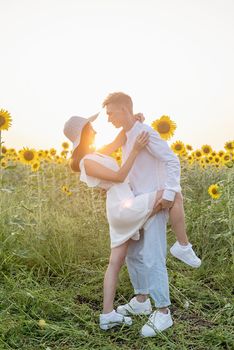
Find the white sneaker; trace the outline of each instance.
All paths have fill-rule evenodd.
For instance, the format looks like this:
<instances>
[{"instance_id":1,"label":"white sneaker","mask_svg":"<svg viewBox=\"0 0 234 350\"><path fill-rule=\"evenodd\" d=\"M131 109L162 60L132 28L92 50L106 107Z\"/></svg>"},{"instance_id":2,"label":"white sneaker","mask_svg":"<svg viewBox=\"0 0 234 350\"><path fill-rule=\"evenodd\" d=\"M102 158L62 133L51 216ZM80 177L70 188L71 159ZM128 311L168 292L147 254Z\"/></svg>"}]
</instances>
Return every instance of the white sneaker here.
<instances>
[{"instance_id":1,"label":"white sneaker","mask_svg":"<svg viewBox=\"0 0 234 350\"><path fill-rule=\"evenodd\" d=\"M152 311L151 303L149 298L144 302L138 302L135 296L130 300L130 302L124 305L121 305L117 307L117 312L125 316L130 314L135 315L149 315Z\"/></svg>"},{"instance_id":2,"label":"white sneaker","mask_svg":"<svg viewBox=\"0 0 234 350\"><path fill-rule=\"evenodd\" d=\"M128 325L132 325L132 321L131 317L125 317L114 310L113 311L107 314L100 314L99 317L99 325L102 330L107 330L116 326L123 325L123 324Z\"/></svg>"},{"instance_id":3,"label":"white sneaker","mask_svg":"<svg viewBox=\"0 0 234 350\"><path fill-rule=\"evenodd\" d=\"M172 320L170 311L168 308L168 312L169 313L165 314L159 311L155 311L151 314L147 323L142 327L141 332L140 332L143 337L151 337L155 336L158 332L165 330L173 325L173 320Z\"/></svg>"},{"instance_id":4,"label":"white sneaker","mask_svg":"<svg viewBox=\"0 0 234 350\"><path fill-rule=\"evenodd\" d=\"M190 243L184 248L183 249L177 240L175 243L170 249L171 254L175 257L192 267L197 268L201 265L201 261L196 255L193 249L192 248L192 244Z\"/></svg>"}]
</instances>

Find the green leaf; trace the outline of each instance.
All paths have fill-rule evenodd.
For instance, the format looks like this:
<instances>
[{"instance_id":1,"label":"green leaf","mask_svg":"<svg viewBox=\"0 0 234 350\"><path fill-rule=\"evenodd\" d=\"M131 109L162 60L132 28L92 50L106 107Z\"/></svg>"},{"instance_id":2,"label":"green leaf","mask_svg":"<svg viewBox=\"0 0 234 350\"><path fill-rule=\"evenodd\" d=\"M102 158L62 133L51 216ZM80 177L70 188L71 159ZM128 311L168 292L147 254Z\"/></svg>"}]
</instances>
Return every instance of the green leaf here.
<instances>
[{"instance_id":1,"label":"green leaf","mask_svg":"<svg viewBox=\"0 0 234 350\"><path fill-rule=\"evenodd\" d=\"M14 169L18 166L14 165L9 165L11 166L8 166L4 169L11 169L9 170Z\"/></svg>"}]
</instances>

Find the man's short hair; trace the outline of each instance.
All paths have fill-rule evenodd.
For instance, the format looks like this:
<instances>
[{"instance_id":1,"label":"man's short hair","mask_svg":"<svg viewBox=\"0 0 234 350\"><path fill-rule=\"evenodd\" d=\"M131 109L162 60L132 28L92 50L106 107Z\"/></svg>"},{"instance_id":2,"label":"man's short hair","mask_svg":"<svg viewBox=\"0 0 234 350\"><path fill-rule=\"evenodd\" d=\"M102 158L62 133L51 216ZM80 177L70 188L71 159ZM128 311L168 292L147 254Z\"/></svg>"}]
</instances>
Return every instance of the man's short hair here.
<instances>
[{"instance_id":1,"label":"man's short hair","mask_svg":"<svg viewBox=\"0 0 234 350\"><path fill-rule=\"evenodd\" d=\"M115 93L110 93L105 99L102 104L103 109L106 106L111 103L125 106L126 107L127 107L130 113L133 113L133 104L132 100L130 96L122 92L113 92Z\"/></svg>"}]
</instances>

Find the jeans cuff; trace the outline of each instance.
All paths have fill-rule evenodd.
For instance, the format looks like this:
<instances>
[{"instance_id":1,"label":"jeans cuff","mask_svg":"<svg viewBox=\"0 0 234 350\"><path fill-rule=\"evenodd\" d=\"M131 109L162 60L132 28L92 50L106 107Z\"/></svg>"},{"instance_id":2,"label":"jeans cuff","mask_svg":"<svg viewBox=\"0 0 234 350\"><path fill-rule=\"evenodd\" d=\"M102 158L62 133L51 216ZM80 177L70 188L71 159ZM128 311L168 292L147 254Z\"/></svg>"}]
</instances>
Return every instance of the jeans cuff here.
<instances>
[{"instance_id":1,"label":"jeans cuff","mask_svg":"<svg viewBox=\"0 0 234 350\"><path fill-rule=\"evenodd\" d=\"M149 294L149 291L145 289L134 289L134 294Z\"/></svg>"},{"instance_id":2,"label":"jeans cuff","mask_svg":"<svg viewBox=\"0 0 234 350\"><path fill-rule=\"evenodd\" d=\"M162 308L167 307L171 305L171 302L157 303L155 301L155 307L158 308Z\"/></svg>"}]
</instances>

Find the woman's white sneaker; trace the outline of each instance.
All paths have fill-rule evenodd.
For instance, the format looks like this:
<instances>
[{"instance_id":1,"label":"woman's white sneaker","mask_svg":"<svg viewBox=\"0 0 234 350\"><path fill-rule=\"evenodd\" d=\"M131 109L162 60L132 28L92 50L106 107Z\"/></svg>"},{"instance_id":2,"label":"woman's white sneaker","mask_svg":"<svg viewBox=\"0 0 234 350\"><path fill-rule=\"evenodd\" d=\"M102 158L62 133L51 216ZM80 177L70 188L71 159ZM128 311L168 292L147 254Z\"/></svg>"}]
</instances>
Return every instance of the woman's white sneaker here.
<instances>
[{"instance_id":1,"label":"woman's white sneaker","mask_svg":"<svg viewBox=\"0 0 234 350\"><path fill-rule=\"evenodd\" d=\"M149 298L144 302L138 302L136 298L137 297L133 297L128 304L121 305L117 307L117 312L125 316L130 314L133 315L148 315L152 312L152 308L151 303Z\"/></svg>"},{"instance_id":2,"label":"woman's white sneaker","mask_svg":"<svg viewBox=\"0 0 234 350\"><path fill-rule=\"evenodd\" d=\"M192 244L190 243L186 246L181 246L177 240L174 245L170 248L170 251L172 255L180 260L185 263L192 267L196 268L200 267L201 263L201 261L197 256L192 248Z\"/></svg>"},{"instance_id":3,"label":"woman's white sneaker","mask_svg":"<svg viewBox=\"0 0 234 350\"><path fill-rule=\"evenodd\" d=\"M151 337L155 336L158 332L165 330L173 325L173 320L172 320L170 311L168 308L168 312L169 313L165 314L159 311L155 311L151 314L147 323L142 327L141 332L140 332L143 337Z\"/></svg>"},{"instance_id":4,"label":"woman's white sneaker","mask_svg":"<svg viewBox=\"0 0 234 350\"><path fill-rule=\"evenodd\" d=\"M107 330L116 326L123 325L123 324L128 325L132 325L132 321L131 317L126 317L118 313L114 310L113 311L107 314L100 314L99 317L99 324L101 329L103 330Z\"/></svg>"}]
</instances>

